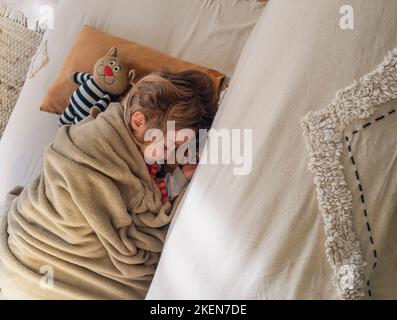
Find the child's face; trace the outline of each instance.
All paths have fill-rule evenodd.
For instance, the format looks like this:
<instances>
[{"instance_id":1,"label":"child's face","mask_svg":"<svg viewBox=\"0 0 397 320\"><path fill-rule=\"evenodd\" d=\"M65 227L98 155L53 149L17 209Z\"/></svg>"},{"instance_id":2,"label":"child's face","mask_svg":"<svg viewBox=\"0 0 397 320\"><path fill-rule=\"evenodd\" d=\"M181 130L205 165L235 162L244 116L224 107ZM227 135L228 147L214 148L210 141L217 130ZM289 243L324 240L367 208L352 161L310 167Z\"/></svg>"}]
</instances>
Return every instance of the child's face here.
<instances>
[{"instance_id":1,"label":"child's face","mask_svg":"<svg viewBox=\"0 0 397 320\"><path fill-rule=\"evenodd\" d=\"M195 133L194 130L181 130L173 131L169 130L163 135L152 142L151 141L139 143L139 147L142 155L144 156L146 160L157 161L157 162L162 161L166 162L172 152L175 156L179 147L194 138ZM145 135L150 128L148 126L144 114L138 111L131 115L131 126L133 129L133 134L138 141L145 141ZM176 159L176 164L173 166L178 166L178 160ZM162 153L158 151L162 149ZM170 167L173 167L171 163Z\"/></svg>"}]
</instances>

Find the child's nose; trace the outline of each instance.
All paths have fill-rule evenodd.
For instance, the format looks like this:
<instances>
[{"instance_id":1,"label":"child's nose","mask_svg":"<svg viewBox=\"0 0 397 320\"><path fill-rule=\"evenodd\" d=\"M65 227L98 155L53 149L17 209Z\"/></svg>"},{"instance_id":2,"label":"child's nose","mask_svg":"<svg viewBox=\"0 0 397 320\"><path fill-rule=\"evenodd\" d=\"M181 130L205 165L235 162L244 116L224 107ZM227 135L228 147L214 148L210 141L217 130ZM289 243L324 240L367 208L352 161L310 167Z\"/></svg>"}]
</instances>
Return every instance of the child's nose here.
<instances>
[{"instance_id":1,"label":"child's nose","mask_svg":"<svg viewBox=\"0 0 397 320\"><path fill-rule=\"evenodd\" d=\"M108 76L113 76L113 72L111 68L108 66L106 66L105 69L105 75Z\"/></svg>"}]
</instances>

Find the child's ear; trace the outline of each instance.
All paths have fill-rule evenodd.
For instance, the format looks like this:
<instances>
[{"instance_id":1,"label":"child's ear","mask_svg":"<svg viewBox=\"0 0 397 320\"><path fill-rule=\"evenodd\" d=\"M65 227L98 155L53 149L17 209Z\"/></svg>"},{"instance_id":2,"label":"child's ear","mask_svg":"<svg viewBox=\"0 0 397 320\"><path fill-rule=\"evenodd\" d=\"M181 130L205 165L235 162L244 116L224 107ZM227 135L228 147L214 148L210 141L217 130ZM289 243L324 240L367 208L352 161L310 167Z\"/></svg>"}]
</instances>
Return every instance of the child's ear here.
<instances>
[{"instance_id":1,"label":"child's ear","mask_svg":"<svg viewBox=\"0 0 397 320\"><path fill-rule=\"evenodd\" d=\"M129 84L133 84L134 83L134 79L136 74L135 70L130 70L128 74Z\"/></svg>"},{"instance_id":2,"label":"child's ear","mask_svg":"<svg viewBox=\"0 0 397 320\"><path fill-rule=\"evenodd\" d=\"M118 48L112 47L108 53L107 56L113 57L117 57L118 54L117 49Z\"/></svg>"},{"instance_id":3,"label":"child's ear","mask_svg":"<svg viewBox=\"0 0 397 320\"><path fill-rule=\"evenodd\" d=\"M143 130L146 124L146 120L145 117L143 113L139 111L135 112L134 112L131 117L131 124L134 130L138 131Z\"/></svg>"}]
</instances>

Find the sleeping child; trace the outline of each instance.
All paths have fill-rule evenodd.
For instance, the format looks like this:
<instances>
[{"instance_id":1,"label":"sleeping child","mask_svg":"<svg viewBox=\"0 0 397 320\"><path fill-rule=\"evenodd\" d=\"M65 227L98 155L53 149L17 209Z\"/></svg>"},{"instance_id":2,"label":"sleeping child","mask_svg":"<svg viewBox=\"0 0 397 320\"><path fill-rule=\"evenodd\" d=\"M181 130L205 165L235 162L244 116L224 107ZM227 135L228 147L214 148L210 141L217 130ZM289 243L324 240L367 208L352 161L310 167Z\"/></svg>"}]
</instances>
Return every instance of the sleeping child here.
<instances>
[{"instance_id":1,"label":"sleeping child","mask_svg":"<svg viewBox=\"0 0 397 320\"><path fill-rule=\"evenodd\" d=\"M165 137L172 138L166 132L168 121L175 121L175 131L189 128L196 132L200 129L209 129L217 109L217 98L210 79L206 75L196 71L188 71L180 73L172 73L162 72L149 75L137 83L127 96L123 103L126 114L125 120L143 155L149 142L144 141L146 130L155 128L163 131ZM191 179L197 165L188 163L180 167L176 167L172 173L163 173L168 167L150 164L149 169L152 175L157 178L158 185L162 191L163 201L173 201L180 193ZM185 141L173 141L176 147ZM164 148L167 149L167 139L164 139ZM170 153L178 150L166 150ZM165 158L168 152L164 152ZM156 159L165 161L168 159Z\"/></svg>"},{"instance_id":2,"label":"sleeping child","mask_svg":"<svg viewBox=\"0 0 397 320\"><path fill-rule=\"evenodd\" d=\"M12 299L143 299L153 278L163 246L168 228L181 197L177 197L191 178L196 168L196 164L166 165L147 164L145 160L151 145L145 138L147 132L154 128L165 133L166 140L172 136L165 130L169 121L175 122L175 132L188 128L195 134L201 129L209 129L217 109L217 94L209 77L195 70L178 73L159 72L150 75L137 82L122 103L111 103L105 112L89 117L77 125L60 127L53 143L45 150L42 173L28 186L15 188L8 196L4 210L0 215L0 286L3 296ZM176 151L181 145L182 141L174 141ZM170 162L166 151L162 160Z\"/></svg>"}]
</instances>

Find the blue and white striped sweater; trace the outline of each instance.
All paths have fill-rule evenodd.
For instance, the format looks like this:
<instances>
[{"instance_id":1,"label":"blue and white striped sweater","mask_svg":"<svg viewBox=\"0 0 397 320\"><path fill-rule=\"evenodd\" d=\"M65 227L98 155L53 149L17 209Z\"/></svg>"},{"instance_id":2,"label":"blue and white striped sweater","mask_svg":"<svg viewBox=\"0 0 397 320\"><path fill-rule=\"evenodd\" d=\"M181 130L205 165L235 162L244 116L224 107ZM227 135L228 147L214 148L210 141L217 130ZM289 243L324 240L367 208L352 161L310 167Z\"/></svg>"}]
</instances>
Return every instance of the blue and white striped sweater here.
<instances>
[{"instance_id":1,"label":"blue and white striped sweater","mask_svg":"<svg viewBox=\"0 0 397 320\"><path fill-rule=\"evenodd\" d=\"M77 84L81 84L79 88L75 90L70 100L70 104L62 115L59 119L59 124L62 125L77 123L82 120L89 115L90 109L95 105L99 107L103 111L105 110L111 101L111 96L107 93L101 90L95 82L91 74L87 73L82 73L81 72L73 74L73 79Z\"/></svg>"}]
</instances>

